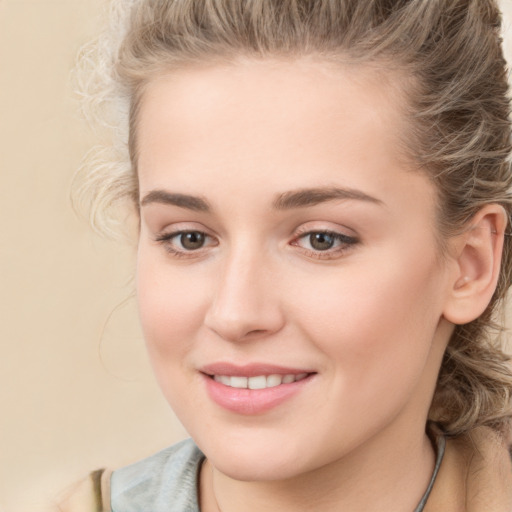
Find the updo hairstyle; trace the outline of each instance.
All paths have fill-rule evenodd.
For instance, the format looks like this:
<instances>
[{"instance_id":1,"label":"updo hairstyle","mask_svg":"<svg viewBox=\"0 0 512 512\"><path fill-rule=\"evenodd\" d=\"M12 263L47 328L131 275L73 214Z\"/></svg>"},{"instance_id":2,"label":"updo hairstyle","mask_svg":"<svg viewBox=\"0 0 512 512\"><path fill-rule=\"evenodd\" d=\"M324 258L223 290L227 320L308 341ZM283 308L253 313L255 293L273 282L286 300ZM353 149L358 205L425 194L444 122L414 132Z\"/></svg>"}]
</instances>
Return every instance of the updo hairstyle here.
<instances>
[{"instance_id":1,"label":"updo hairstyle","mask_svg":"<svg viewBox=\"0 0 512 512\"><path fill-rule=\"evenodd\" d=\"M112 129L111 152L92 153L80 173L80 185L75 191L75 203L87 205L93 226L108 232L116 231L115 205L126 201L138 212L137 143L138 112L146 85L154 78L184 66L235 63L238 58L266 59L294 59L309 55L332 65L353 63L390 72L402 83L404 112L410 128L401 149L406 157L433 182L437 191L437 224L441 249L448 238L464 231L480 208L489 203L501 204L510 216L512 207L510 154L511 146L507 77L500 36L501 15L494 0L118 0L111 4L111 26L95 44L84 49L81 60L81 88L88 114L97 113ZM503 353L497 320L498 310L510 284L512 264L511 237L506 235L501 271L496 291L486 311L474 321L456 327L443 360L430 415L447 435L458 436L484 424L500 432L510 422L512 378L507 356Z\"/></svg>"}]
</instances>

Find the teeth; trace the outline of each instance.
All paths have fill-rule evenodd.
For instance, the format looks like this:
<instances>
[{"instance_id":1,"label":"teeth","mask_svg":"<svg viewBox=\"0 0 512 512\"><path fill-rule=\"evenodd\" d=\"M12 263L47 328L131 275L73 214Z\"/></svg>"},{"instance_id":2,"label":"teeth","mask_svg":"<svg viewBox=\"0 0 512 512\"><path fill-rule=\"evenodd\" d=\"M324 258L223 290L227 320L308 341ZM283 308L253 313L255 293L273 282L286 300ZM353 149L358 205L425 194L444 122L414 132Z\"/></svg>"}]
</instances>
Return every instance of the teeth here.
<instances>
[{"instance_id":1,"label":"teeth","mask_svg":"<svg viewBox=\"0 0 512 512\"><path fill-rule=\"evenodd\" d=\"M275 374L276 375L271 375L267 376L266 381L266 386L269 387L273 387L277 386L281 384L283 379L281 375Z\"/></svg>"},{"instance_id":2,"label":"teeth","mask_svg":"<svg viewBox=\"0 0 512 512\"><path fill-rule=\"evenodd\" d=\"M220 382L225 385L229 386L231 383L231 378L228 376L221 376L220 378Z\"/></svg>"},{"instance_id":3,"label":"teeth","mask_svg":"<svg viewBox=\"0 0 512 512\"><path fill-rule=\"evenodd\" d=\"M267 376L263 375L251 377L233 376L217 375L213 376L215 381L230 387L242 389L250 389L255 390L269 388L278 386L282 384L289 384L303 379L307 377L309 373L303 373L299 374L288 374L284 375L274 374Z\"/></svg>"},{"instance_id":4,"label":"teeth","mask_svg":"<svg viewBox=\"0 0 512 512\"><path fill-rule=\"evenodd\" d=\"M248 388L251 389L264 389L267 387L266 384L266 377L264 376L258 376L254 377L250 377L248 380Z\"/></svg>"},{"instance_id":5,"label":"teeth","mask_svg":"<svg viewBox=\"0 0 512 512\"><path fill-rule=\"evenodd\" d=\"M230 386L236 388L247 388L248 384L248 379L247 377L233 376L230 379Z\"/></svg>"}]
</instances>

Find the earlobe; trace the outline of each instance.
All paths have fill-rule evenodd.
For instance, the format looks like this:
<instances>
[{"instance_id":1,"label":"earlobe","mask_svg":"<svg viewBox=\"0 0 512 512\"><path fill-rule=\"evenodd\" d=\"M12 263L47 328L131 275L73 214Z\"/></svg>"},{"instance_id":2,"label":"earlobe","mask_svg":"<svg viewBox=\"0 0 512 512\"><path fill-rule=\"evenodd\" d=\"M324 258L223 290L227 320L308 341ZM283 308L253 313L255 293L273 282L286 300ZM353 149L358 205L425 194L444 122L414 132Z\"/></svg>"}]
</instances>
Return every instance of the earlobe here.
<instances>
[{"instance_id":1,"label":"earlobe","mask_svg":"<svg viewBox=\"0 0 512 512\"><path fill-rule=\"evenodd\" d=\"M501 205L491 204L485 206L473 217L464 233L458 236L454 242L454 270L449 283L448 297L444 311L444 317L449 321L455 324L463 324L473 321L484 312L491 299L496 287L499 275L505 230L507 226L507 214Z\"/></svg>"}]
</instances>

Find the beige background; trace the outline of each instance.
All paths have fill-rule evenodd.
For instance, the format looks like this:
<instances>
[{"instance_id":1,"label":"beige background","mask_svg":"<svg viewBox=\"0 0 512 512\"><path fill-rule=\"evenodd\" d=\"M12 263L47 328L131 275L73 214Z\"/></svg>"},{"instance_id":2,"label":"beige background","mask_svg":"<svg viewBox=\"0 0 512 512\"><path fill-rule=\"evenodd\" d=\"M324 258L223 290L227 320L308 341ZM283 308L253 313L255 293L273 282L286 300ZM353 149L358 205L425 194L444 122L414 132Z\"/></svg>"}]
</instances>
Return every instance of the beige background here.
<instances>
[{"instance_id":1,"label":"beige background","mask_svg":"<svg viewBox=\"0 0 512 512\"><path fill-rule=\"evenodd\" d=\"M150 373L138 325L132 290L133 247L102 240L73 215L68 197L72 174L93 139L79 119L68 76L78 48L95 34L104 0L0 0L0 301L1 309L0 334L3 346L0 369L0 511L29 512L46 510L54 501L57 491L97 466L126 464L186 436L161 396ZM511 26L512 0L501 1ZM512 57L512 41L507 41L507 51Z\"/></svg>"}]
</instances>

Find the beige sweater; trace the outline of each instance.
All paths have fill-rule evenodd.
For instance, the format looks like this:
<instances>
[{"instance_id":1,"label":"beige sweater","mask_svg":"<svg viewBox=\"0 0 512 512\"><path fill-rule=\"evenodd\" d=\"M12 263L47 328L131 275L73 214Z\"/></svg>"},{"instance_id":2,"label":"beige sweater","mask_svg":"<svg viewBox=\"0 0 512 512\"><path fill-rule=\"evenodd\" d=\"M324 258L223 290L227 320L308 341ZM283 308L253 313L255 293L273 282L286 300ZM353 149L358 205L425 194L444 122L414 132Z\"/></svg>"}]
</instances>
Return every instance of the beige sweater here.
<instances>
[{"instance_id":1,"label":"beige sweater","mask_svg":"<svg viewBox=\"0 0 512 512\"><path fill-rule=\"evenodd\" d=\"M443 460L429 499L423 512L512 512L512 464L507 444L487 428L474 429L470 435L460 439L447 441ZM109 498L110 494L109 484L111 472L107 470L92 472L89 477L72 489L57 510L61 512L110 512Z\"/></svg>"}]
</instances>

